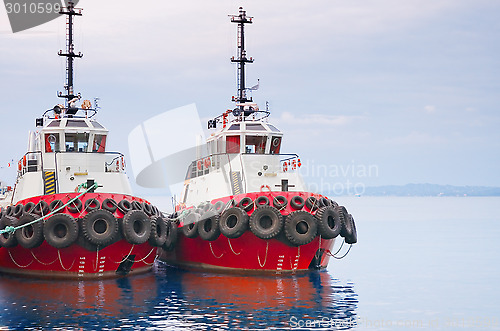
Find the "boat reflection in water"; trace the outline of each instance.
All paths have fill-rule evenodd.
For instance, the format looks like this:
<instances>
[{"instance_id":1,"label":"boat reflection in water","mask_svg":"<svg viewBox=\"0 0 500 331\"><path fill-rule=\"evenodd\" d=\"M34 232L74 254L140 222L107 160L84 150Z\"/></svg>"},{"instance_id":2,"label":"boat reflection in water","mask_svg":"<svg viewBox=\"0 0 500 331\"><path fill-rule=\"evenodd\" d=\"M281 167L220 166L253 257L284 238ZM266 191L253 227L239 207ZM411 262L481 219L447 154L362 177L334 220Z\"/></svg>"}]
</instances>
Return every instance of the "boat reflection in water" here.
<instances>
[{"instance_id":1,"label":"boat reflection in water","mask_svg":"<svg viewBox=\"0 0 500 331\"><path fill-rule=\"evenodd\" d=\"M69 281L58 282L15 278L8 276L0 277L0 328L16 329L44 327L49 329L61 327L68 328L125 328L129 327L159 329L189 327L197 329L207 329L216 327L243 328L282 328L297 326L308 321L325 321L348 322L356 319L358 299L352 284L344 284L334 279L325 271L296 276L247 276L186 272L159 264L153 273L126 278L90 281Z\"/></svg>"}]
</instances>

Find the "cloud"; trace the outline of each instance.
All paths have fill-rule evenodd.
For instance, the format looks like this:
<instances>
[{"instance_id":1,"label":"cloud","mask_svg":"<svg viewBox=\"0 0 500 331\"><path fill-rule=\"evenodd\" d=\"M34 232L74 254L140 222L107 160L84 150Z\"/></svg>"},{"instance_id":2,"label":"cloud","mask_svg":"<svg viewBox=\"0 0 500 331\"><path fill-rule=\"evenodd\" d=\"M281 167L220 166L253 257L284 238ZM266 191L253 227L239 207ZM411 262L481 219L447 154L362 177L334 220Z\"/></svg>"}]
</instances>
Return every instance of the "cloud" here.
<instances>
[{"instance_id":1,"label":"cloud","mask_svg":"<svg viewBox=\"0 0 500 331\"><path fill-rule=\"evenodd\" d=\"M436 110L436 106L430 105L428 105L424 107L424 110L428 113L434 113Z\"/></svg>"},{"instance_id":2,"label":"cloud","mask_svg":"<svg viewBox=\"0 0 500 331\"><path fill-rule=\"evenodd\" d=\"M351 123L355 120L359 120L364 119L364 116L358 116L336 115L314 114L306 114L299 117L289 112L283 112L279 118L278 121L285 124L310 125L312 124L317 125L329 125L342 126L347 125Z\"/></svg>"}]
</instances>

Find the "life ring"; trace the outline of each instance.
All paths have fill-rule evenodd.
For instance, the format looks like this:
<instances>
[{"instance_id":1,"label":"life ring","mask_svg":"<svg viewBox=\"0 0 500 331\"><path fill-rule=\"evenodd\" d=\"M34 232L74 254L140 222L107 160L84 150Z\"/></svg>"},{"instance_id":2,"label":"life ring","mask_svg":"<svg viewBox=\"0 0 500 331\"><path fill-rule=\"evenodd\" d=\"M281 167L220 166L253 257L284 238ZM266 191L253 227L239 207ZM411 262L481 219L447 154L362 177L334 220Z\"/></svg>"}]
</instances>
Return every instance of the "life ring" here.
<instances>
[{"instance_id":1,"label":"life ring","mask_svg":"<svg viewBox=\"0 0 500 331\"><path fill-rule=\"evenodd\" d=\"M22 170L22 165L21 161L22 160L18 161L18 171L21 172Z\"/></svg>"},{"instance_id":2,"label":"life ring","mask_svg":"<svg viewBox=\"0 0 500 331\"><path fill-rule=\"evenodd\" d=\"M94 210L85 215L85 216L81 221L81 226L83 234L86 240L95 245L101 246L105 246L111 243L115 238L118 232L118 224L116 218L109 211L100 209L101 210Z\"/></svg>"},{"instance_id":3,"label":"life ring","mask_svg":"<svg viewBox=\"0 0 500 331\"><path fill-rule=\"evenodd\" d=\"M255 205L256 205L258 209L258 207L266 205L270 205L270 201L268 197L266 196L260 196L255 199Z\"/></svg>"},{"instance_id":4,"label":"life ring","mask_svg":"<svg viewBox=\"0 0 500 331\"><path fill-rule=\"evenodd\" d=\"M205 218L201 220L198 224L198 234L202 240L213 241L215 240L220 236L221 232L219 226L219 220L217 216L213 216L211 217Z\"/></svg>"},{"instance_id":5,"label":"life ring","mask_svg":"<svg viewBox=\"0 0 500 331\"><path fill-rule=\"evenodd\" d=\"M291 169L294 170L296 169L296 161L294 158L291 162Z\"/></svg>"},{"instance_id":6,"label":"life ring","mask_svg":"<svg viewBox=\"0 0 500 331\"><path fill-rule=\"evenodd\" d=\"M33 213L41 216L46 215L49 211L49 206L47 202L43 200L40 200L35 206L33 210Z\"/></svg>"},{"instance_id":7,"label":"life ring","mask_svg":"<svg viewBox=\"0 0 500 331\"><path fill-rule=\"evenodd\" d=\"M44 223L39 221L21 228L16 231L15 234L18 243L23 247L28 249L34 248L39 246L43 243L44 239L43 229ZM33 221L36 219L35 215L29 214L24 214L19 220L16 224L16 226L20 226Z\"/></svg>"},{"instance_id":8,"label":"life ring","mask_svg":"<svg viewBox=\"0 0 500 331\"><path fill-rule=\"evenodd\" d=\"M145 243L149 239L151 231L151 222L148 216L141 210L133 210L128 212L124 215L122 223L123 227L123 234L125 238L128 242L132 244L137 245Z\"/></svg>"},{"instance_id":9,"label":"life ring","mask_svg":"<svg viewBox=\"0 0 500 331\"><path fill-rule=\"evenodd\" d=\"M8 247L13 247L17 245L17 241L16 236L14 233L10 233L7 232L0 234L0 246L3 247L10 248ZM4 215L0 220L0 230L4 230L7 226L14 226L16 222L17 224L17 219L7 215Z\"/></svg>"},{"instance_id":10,"label":"life ring","mask_svg":"<svg viewBox=\"0 0 500 331\"><path fill-rule=\"evenodd\" d=\"M121 158L121 167L122 171L124 171L126 167L125 160L123 156Z\"/></svg>"},{"instance_id":11,"label":"life ring","mask_svg":"<svg viewBox=\"0 0 500 331\"><path fill-rule=\"evenodd\" d=\"M316 237L317 231L317 225L313 216L309 213L305 211L294 211L287 216L285 222L284 227L284 231L287 238L291 244L297 246L304 245L309 243Z\"/></svg>"},{"instance_id":12,"label":"life ring","mask_svg":"<svg viewBox=\"0 0 500 331\"><path fill-rule=\"evenodd\" d=\"M232 207L222 213L219 220L219 227L222 234L228 238L237 238L241 236L248 228L248 224L249 220L248 214L241 208L237 207Z\"/></svg>"},{"instance_id":13,"label":"life ring","mask_svg":"<svg viewBox=\"0 0 500 331\"><path fill-rule=\"evenodd\" d=\"M60 213L64 212L65 208L64 203L59 199L55 199L57 200L53 200L49 205L49 210L52 212L57 209L60 208L61 208L61 209L57 212ZM62 208L60 207L64 207Z\"/></svg>"},{"instance_id":14,"label":"life ring","mask_svg":"<svg viewBox=\"0 0 500 331\"><path fill-rule=\"evenodd\" d=\"M184 222L185 225L182 229L183 234L188 238L192 238L196 237L198 233L197 228L197 224L200 219L201 215L193 211L192 211L185 217Z\"/></svg>"},{"instance_id":15,"label":"life ring","mask_svg":"<svg viewBox=\"0 0 500 331\"><path fill-rule=\"evenodd\" d=\"M209 168L211 164L210 159L208 156L204 161L204 164L205 168Z\"/></svg>"},{"instance_id":16,"label":"life ring","mask_svg":"<svg viewBox=\"0 0 500 331\"><path fill-rule=\"evenodd\" d=\"M313 196L310 196L306 199L305 203L306 207L311 211L314 211L318 209L319 205L318 200L317 198Z\"/></svg>"},{"instance_id":17,"label":"life ring","mask_svg":"<svg viewBox=\"0 0 500 331\"><path fill-rule=\"evenodd\" d=\"M302 209L303 208L305 204L305 200L300 196L293 196L290 201L290 205L293 209L298 210Z\"/></svg>"},{"instance_id":18,"label":"life ring","mask_svg":"<svg viewBox=\"0 0 500 331\"><path fill-rule=\"evenodd\" d=\"M197 161L197 166L198 170L202 170L202 161L200 160Z\"/></svg>"},{"instance_id":19,"label":"life ring","mask_svg":"<svg viewBox=\"0 0 500 331\"><path fill-rule=\"evenodd\" d=\"M35 206L35 203L34 203L30 201L25 204L23 209L23 213L26 214L32 213L33 210Z\"/></svg>"},{"instance_id":20,"label":"life ring","mask_svg":"<svg viewBox=\"0 0 500 331\"><path fill-rule=\"evenodd\" d=\"M132 203L132 209L134 210L138 210L142 211L144 210L144 206L143 203L139 202L140 201L133 200Z\"/></svg>"},{"instance_id":21,"label":"life ring","mask_svg":"<svg viewBox=\"0 0 500 331\"><path fill-rule=\"evenodd\" d=\"M288 203L288 201L286 197L282 195L279 195L273 198L273 203L274 207L275 207L280 210L286 207Z\"/></svg>"},{"instance_id":22,"label":"life ring","mask_svg":"<svg viewBox=\"0 0 500 331\"><path fill-rule=\"evenodd\" d=\"M13 209L13 211L12 216L18 218L23 214L24 206L23 204L17 204Z\"/></svg>"},{"instance_id":23,"label":"life ring","mask_svg":"<svg viewBox=\"0 0 500 331\"><path fill-rule=\"evenodd\" d=\"M261 185L260 190L260 192L263 192L263 189L266 188L267 188L268 191L271 192L271 189L269 185L263 184L265 185Z\"/></svg>"},{"instance_id":24,"label":"life ring","mask_svg":"<svg viewBox=\"0 0 500 331\"><path fill-rule=\"evenodd\" d=\"M243 197L238 204L238 207L243 209L243 210L247 212L251 210L254 206L254 201L249 197Z\"/></svg>"},{"instance_id":25,"label":"life ring","mask_svg":"<svg viewBox=\"0 0 500 331\"><path fill-rule=\"evenodd\" d=\"M129 211L132 210L132 206L131 202L125 199L122 199L118 204L118 209L124 214L125 214Z\"/></svg>"},{"instance_id":26,"label":"life ring","mask_svg":"<svg viewBox=\"0 0 500 331\"><path fill-rule=\"evenodd\" d=\"M23 158L23 167L26 167L27 163L26 155L24 155Z\"/></svg>"},{"instance_id":27,"label":"life ring","mask_svg":"<svg viewBox=\"0 0 500 331\"><path fill-rule=\"evenodd\" d=\"M67 214L55 214L48 219L45 223L43 227L43 234L48 244L54 247L59 249L68 247L76 241L78 237L79 228L77 223L71 215Z\"/></svg>"},{"instance_id":28,"label":"life ring","mask_svg":"<svg viewBox=\"0 0 500 331\"><path fill-rule=\"evenodd\" d=\"M151 233L148 241L152 247L159 247L163 246L167 238L167 227L165 222L162 217L157 217L152 220L151 221Z\"/></svg>"},{"instance_id":29,"label":"life ring","mask_svg":"<svg viewBox=\"0 0 500 331\"><path fill-rule=\"evenodd\" d=\"M85 210L88 212L100 209L100 203L98 199L94 198L90 198L85 201Z\"/></svg>"},{"instance_id":30,"label":"life ring","mask_svg":"<svg viewBox=\"0 0 500 331\"><path fill-rule=\"evenodd\" d=\"M249 222L250 230L258 237L262 239L270 239L275 237L281 232L283 225L283 218L280 212L274 207L265 205L258 208L254 211L250 217Z\"/></svg>"},{"instance_id":31,"label":"life ring","mask_svg":"<svg viewBox=\"0 0 500 331\"><path fill-rule=\"evenodd\" d=\"M102 205L102 209L106 210L112 213L113 213L117 210L118 206L118 205L114 199L110 198L107 198L103 200Z\"/></svg>"},{"instance_id":32,"label":"life ring","mask_svg":"<svg viewBox=\"0 0 500 331\"><path fill-rule=\"evenodd\" d=\"M318 232L322 238L327 239L332 239L338 236L342 228L342 224L338 213L331 207L320 207L314 216L317 218L318 226Z\"/></svg>"},{"instance_id":33,"label":"life ring","mask_svg":"<svg viewBox=\"0 0 500 331\"><path fill-rule=\"evenodd\" d=\"M286 160L283 164L283 172L287 172L288 170L288 166Z\"/></svg>"},{"instance_id":34,"label":"life ring","mask_svg":"<svg viewBox=\"0 0 500 331\"><path fill-rule=\"evenodd\" d=\"M170 220L166 220L165 222L166 226L166 240L162 247L162 248L166 250L170 250L174 248L176 243L177 243L178 233L178 228L176 223Z\"/></svg>"},{"instance_id":35,"label":"life ring","mask_svg":"<svg viewBox=\"0 0 500 331\"><path fill-rule=\"evenodd\" d=\"M78 198L68 204L67 207L66 207L69 212L74 213L79 213L82 211L83 205L82 201Z\"/></svg>"}]
</instances>

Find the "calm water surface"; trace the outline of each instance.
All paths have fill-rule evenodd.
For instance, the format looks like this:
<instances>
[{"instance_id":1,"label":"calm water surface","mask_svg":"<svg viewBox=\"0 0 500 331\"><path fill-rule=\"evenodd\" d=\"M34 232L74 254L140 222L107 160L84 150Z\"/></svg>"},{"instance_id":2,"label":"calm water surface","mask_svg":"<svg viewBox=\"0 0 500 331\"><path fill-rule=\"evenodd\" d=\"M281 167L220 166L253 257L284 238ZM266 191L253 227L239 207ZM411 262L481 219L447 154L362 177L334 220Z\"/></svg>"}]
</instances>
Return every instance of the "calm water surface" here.
<instances>
[{"instance_id":1,"label":"calm water surface","mask_svg":"<svg viewBox=\"0 0 500 331\"><path fill-rule=\"evenodd\" d=\"M359 244L354 245L346 259L332 260L327 271L294 276L242 276L181 271L159 264L152 273L117 280L52 282L0 276L0 329L140 329L157 330L186 328L195 330L224 329L348 329L399 330L432 328L436 330L479 329L500 330L500 198L362 198L338 198L356 218Z\"/></svg>"}]
</instances>

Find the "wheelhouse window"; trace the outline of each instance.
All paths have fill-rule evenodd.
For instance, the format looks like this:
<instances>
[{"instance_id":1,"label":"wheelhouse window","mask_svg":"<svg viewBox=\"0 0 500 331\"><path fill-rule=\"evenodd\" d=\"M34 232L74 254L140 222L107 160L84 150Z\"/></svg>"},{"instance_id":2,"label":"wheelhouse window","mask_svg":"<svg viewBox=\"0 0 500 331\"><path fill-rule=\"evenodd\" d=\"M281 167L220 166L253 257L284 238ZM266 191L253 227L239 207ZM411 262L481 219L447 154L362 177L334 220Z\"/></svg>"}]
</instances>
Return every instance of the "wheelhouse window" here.
<instances>
[{"instance_id":1,"label":"wheelhouse window","mask_svg":"<svg viewBox=\"0 0 500 331\"><path fill-rule=\"evenodd\" d=\"M251 124L247 123L246 125L246 129L248 130L257 131L266 131L266 130L263 125L257 123L255 124Z\"/></svg>"},{"instance_id":2,"label":"wheelhouse window","mask_svg":"<svg viewBox=\"0 0 500 331\"><path fill-rule=\"evenodd\" d=\"M57 133L46 133L45 136L45 152L59 152L59 134Z\"/></svg>"},{"instance_id":3,"label":"wheelhouse window","mask_svg":"<svg viewBox=\"0 0 500 331\"><path fill-rule=\"evenodd\" d=\"M238 135L234 135L236 136L227 136L226 141L226 153L239 153L240 151L240 136Z\"/></svg>"},{"instance_id":4,"label":"wheelhouse window","mask_svg":"<svg viewBox=\"0 0 500 331\"><path fill-rule=\"evenodd\" d=\"M267 140L267 136L246 136L245 149L245 153L247 153L264 154Z\"/></svg>"},{"instance_id":5,"label":"wheelhouse window","mask_svg":"<svg viewBox=\"0 0 500 331\"><path fill-rule=\"evenodd\" d=\"M92 151L95 152L105 152L106 139L106 135L95 135L94 138L93 147Z\"/></svg>"},{"instance_id":6,"label":"wheelhouse window","mask_svg":"<svg viewBox=\"0 0 500 331\"><path fill-rule=\"evenodd\" d=\"M281 141L282 138L281 137L273 136L271 139L270 154L278 154L280 153Z\"/></svg>"},{"instance_id":7,"label":"wheelhouse window","mask_svg":"<svg viewBox=\"0 0 500 331\"><path fill-rule=\"evenodd\" d=\"M66 152L87 152L88 142L89 138L89 134L87 133L66 133L65 138Z\"/></svg>"}]
</instances>

